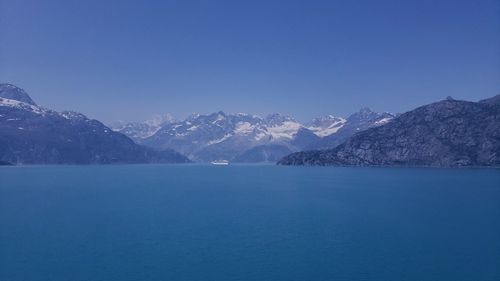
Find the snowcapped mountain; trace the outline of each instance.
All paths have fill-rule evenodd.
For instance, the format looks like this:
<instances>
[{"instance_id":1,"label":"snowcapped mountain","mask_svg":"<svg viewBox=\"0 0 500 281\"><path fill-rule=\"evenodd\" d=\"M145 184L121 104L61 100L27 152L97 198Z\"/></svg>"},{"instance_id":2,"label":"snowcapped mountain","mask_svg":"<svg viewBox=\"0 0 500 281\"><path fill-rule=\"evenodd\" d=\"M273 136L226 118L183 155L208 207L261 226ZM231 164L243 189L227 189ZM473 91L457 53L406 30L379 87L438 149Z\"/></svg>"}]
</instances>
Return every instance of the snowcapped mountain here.
<instances>
[{"instance_id":1,"label":"snowcapped mountain","mask_svg":"<svg viewBox=\"0 0 500 281\"><path fill-rule=\"evenodd\" d=\"M310 122L303 124L291 117L279 114L270 114L264 118L244 113L228 114L221 111L206 115L194 114L184 120L176 121L168 114L156 116L152 119L144 122L116 123L112 130L98 121L89 119L85 115L72 111L58 112L37 105L24 90L10 84L0 84L0 160L21 163L133 163L157 161L187 161L173 151L178 151L196 161L207 162L219 159L244 162L274 161L291 152L311 149L335 147L357 132L389 122L394 116L387 113L377 113L365 108L345 119L330 115L314 119ZM135 143L125 136L134 139ZM164 150L168 152L157 153Z\"/></svg>"},{"instance_id":2,"label":"snowcapped mountain","mask_svg":"<svg viewBox=\"0 0 500 281\"><path fill-rule=\"evenodd\" d=\"M346 123L346 119L339 117L337 117L330 115L314 119L309 123L307 128L315 134L320 137L324 137L336 133Z\"/></svg>"},{"instance_id":3,"label":"snowcapped mountain","mask_svg":"<svg viewBox=\"0 0 500 281\"><path fill-rule=\"evenodd\" d=\"M79 164L130 163L171 162L190 162L187 158L174 151L170 150L160 152L137 144L123 134L115 132L98 121L87 118L85 115L71 111L57 112L37 105L24 90L10 84L0 84L0 160L16 164Z\"/></svg>"},{"instance_id":4,"label":"snowcapped mountain","mask_svg":"<svg viewBox=\"0 0 500 281\"><path fill-rule=\"evenodd\" d=\"M341 126L335 128L335 132L324 136L319 140L310 144L306 148L306 150L321 149L329 149L334 148L342 143L355 134L364 130L386 124L396 117L388 112L380 113L374 112L368 108L362 108L357 112L342 120Z\"/></svg>"},{"instance_id":5,"label":"snowcapped mountain","mask_svg":"<svg viewBox=\"0 0 500 281\"><path fill-rule=\"evenodd\" d=\"M292 142L297 138L299 130L305 127L291 117L278 114L273 114L263 118L258 116L241 113L235 114L227 114L220 111L215 113L204 115L194 114L182 121L173 122L163 125L154 135L140 139L139 143L159 149L172 148L190 157L194 160L206 162L218 159L233 159L247 150L259 145L272 144L285 147L282 151L296 151L301 148Z\"/></svg>"},{"instance_id":6,"label":"snowcapped mountain","mask_svg":"<svg viewBox=\"0 0 500 281\"><path fill-rule=\"evenodd\" d=\"M416 108L400 115L387 123L388 114L377 114L364 110L352 117L363 121L380 119L374 123L386 125L376 126L354 135L340 145L333 149L307 151L294 153L282 159L278 163L282 165L331 165L354 166L423 166L446 167L477 166L500 166L500 95L477 102L455 100L449 97L443 100Z\"/></svg>"},{"instance_id":7,"label":"snowcapped mountain","mask_svg":"<svg viewBox=\"0 0 500 281\"><path fill-rule=\"evenodd\" d=\"M1 97L5 99L13 100L19 102L23 102L23 103L35 106L37 105L35 103L28 94L22 89L14 85L6 83L2 83L1 85L0 83L0 97Z\"/></svg>"},{"instance_id":8,"label":"snowcapped mountain","mask_svg":"<svg viewBox=\"0 0 500 281\"><path fill-rule=\"evenodd\" d=\"M138 134L137 130L133 131L130 126L115 129L131 137L139 143L157 149L173 149L186 155L195 161L208 162L217 159L224 159L241 162L264 161L272 161L290 152L299 151L316 144L320 144L323 139L330 137L341 131L345 127L367 128L371 126L375 126L374 122L386 122L381 116L391 119L390 116L380 115L367 109L362 110L346 119L330 115L314 119L310 123L302 124L291 117L275 113L269 115L264 118L254 115L241 113L235 114L227 114L221 111L206 115L194 114L184 120L163 123L159 129L155 128L153 134ZM137 123L135 128L152 128L146 123ZM356 132L346 128L341 135L349 135Z\"/></svg>"},{"instance_id":9,"label":"snowcapped mountain","mask_svg":"<svg viewBox=\"0 0 500 281\"><path fill-rule=\"evenodd\" d=\"M128 136L136 141L149 137L153 135L163 126L167 124L175 121L171 114L167 113L161 115L155 115L150 119L143 122L126 122L120 121L115 123L110 126L114 131L122 133Z\"/></svg>"},{"instance_id":10,"label":"snowcapped mountain","mask_svg":"<svg viewBox=\"0 0 500 281\"><path fill-rule=\"evenodd\" d=\"M266 144L272 142L277 142L283 139L289 139L294 138L290 135L296 132L293 128L292 121L284 118L281 123L278 116L271 117L264 119L257 116L245 114L227 114L220 111L207 115L193 115L183 121L170 123L163 126L157 133L150 137L142 139L141 143L153 147L162 149L167 148L174 148L180 152L185 154L198 161L211 161L218 158L231 159L243 151L259 144Z\"/></svg>"}]
</instances>

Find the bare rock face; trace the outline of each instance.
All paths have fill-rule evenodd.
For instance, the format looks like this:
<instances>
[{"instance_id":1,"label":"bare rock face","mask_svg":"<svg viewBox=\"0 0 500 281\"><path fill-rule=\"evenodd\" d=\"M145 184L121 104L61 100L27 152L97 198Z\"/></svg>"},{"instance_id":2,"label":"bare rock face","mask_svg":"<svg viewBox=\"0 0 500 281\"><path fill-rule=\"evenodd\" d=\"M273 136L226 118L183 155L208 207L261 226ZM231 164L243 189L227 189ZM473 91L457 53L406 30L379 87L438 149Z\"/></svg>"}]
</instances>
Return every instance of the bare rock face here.
<instances>
[{"instance_id":1,"label":"bare rock face","mask_svg":"<svg viewBox=\"0 0 500 281\"><path fill-rule=\"evenodd\" d=\"M498 96L479 102L471 102L448 99L418 108L397 117L387 124L358 133L339 146L330 150L310 151L294 153L280 160L278 164L285 165L325 165L370 166L434 166L443 167L466 166L500 166L500 100Z\"/></svg>"}]
</instances>

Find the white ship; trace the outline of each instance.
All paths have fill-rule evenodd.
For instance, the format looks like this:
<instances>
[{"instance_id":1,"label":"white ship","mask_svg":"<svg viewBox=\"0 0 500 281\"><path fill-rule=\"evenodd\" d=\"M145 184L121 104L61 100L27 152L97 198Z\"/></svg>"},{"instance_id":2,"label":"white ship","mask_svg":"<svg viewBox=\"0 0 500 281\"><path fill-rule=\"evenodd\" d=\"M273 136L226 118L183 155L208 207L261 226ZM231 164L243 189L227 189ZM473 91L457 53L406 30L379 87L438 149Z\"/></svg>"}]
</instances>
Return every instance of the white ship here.
<instances>
[{"instance_id":1,"label":"white ship","mask_svg":"<svg viewBox=\"0 0 500 281\"><path fill-rule=\"evenodd\" d=\"M211 162L211 164L216 165L229 165L229 161L225 160L215 160Z\"/></svg>"}]
</instances>

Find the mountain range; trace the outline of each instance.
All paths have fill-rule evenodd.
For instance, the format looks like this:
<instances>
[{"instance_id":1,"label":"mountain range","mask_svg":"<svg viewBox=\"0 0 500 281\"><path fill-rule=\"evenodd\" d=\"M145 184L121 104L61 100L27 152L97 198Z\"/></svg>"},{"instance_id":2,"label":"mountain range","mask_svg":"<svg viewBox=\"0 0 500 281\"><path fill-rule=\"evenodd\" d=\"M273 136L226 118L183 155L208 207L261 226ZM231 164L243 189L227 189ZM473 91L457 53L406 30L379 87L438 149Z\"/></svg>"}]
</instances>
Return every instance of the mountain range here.
<instances>
[{"instance_id":1,"label":"mountain range","mask_svg":"<svg viewBox=\"0 0 500 281\"><path fill-rule=\"evenodd\" d=\"M160 151L139 145L125 135L114 131L97 120L89 119L84 115L76 112L68 111L59 112L45 108L36 104L24 90L11 84L0 84L0 162L4 164L97 164L120 163L182 163L191 162L186 157L170 149Z\"/></svg>"},{"instance_id":2,"label":"mountain range","mask_svg":"<svg viewBox=\"0 0 500 281\"><path fill-rule=\"evenodd\" d=\"M208 162L219 159L224 159L234 162L275 162L284 156L296 151L300 151L309 148L333 147L358 131L381 125L395 117L388 113L375 113L366 107L346 119L330 115L314 119L310 122L303 124L291 117L275 113L264 117L242 113L234 114L227 114L221 111L205 115L195 114L181 121L170 119L160 122L147 121L142 123L133 122L114 126L113 129L127 135L132 138L138 143L156 149L173 149L198 162Z\"/></svg>"},{"instance_id":3,"label":"mountain range","mask_svg":"<svg viewBox=\"0 0 500 281\"><path fill-rule=\"evenodd\" d=\"M277 162L282 165L400 166L434 166L445 167L468 166L500 166L500 95L477 102L456 100L449 97L444 100L423 106L396 116L389 113L376 113L365 107L346 118L329 115L302 123L291 117L275 113L264 117L244 113L228 114L222 111L209 114L194 114L183 120L176 120L167 114L155 116L152 120L141 122L118 122L109 126L75 111L56 111L40 106L22 89L11 84L0 84L0 165L19 164L102 164L125 163L170 163L207 162L224 159L233 162L255 163L262 162Z\"/></svg>"},{"instance_id":4,"label":"mountain range","mask_svg":"<svg viewBox=\"0 0 500 281\"><path fill-rule=\"evenodd\" d=\"M477 102L461 101L450 98L418 108L400 115L386 124L362 131L354 135L338 146L332 149L307 151L294 153L281 159L277 164L286 165L334 165L357 166L432 166L445 167L468 166L500 166L500 95Z\"/></svg>"}]
</instances>

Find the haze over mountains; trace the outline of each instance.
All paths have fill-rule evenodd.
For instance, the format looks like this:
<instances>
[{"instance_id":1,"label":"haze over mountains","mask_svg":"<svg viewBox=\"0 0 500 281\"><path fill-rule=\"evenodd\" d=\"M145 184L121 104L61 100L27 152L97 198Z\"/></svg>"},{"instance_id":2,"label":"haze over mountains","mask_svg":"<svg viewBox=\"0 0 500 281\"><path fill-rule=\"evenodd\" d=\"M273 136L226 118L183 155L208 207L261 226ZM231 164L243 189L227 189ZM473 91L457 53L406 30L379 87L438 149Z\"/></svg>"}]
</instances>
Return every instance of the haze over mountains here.
<instances>
[{"instance_id":1,"label":"haze over mountains","mask_svg":"<svg viewBox=\"0 0 500 281\"><path fill-rule=\"evenodd\" d=\"M160 125L156 122L132 123L124 124L114 127L116 131L124 133L139 143L157 149L173 149L187 156L195 161L208 162L218 159L224 159L236 162L275 162L287 154L309 148L331 147L360 130L381 125L391 120L393 116L387 113L377 113L365 108L345 119L331 115L315 119L303 125L292 117L275 113L264 117L242 113L234 114L227 114L221 111L206 115L195 114L181 121L174 121L170 118L164 120Z\"/></svg>"},{"instance_id":2,"label":"haze over mountains","mask_svg":"<svg viewBox=\"0 0 500 281\"><path fill-rule=\"evenodd\" d=\"M101 164L124 163L167 163L208 162L219 160L249 163L276 162L283 165L419 166L500 166L500 96L476 102L460 101L451 98L421 107L397 116L387 113L376 113L365 107L346 118L330 115L314 119L306 123L300 123L292 117L275 113L264 117L244 113L228 114L222 111L204 115L194 114L184 120L176 120L169 115L158 115L146 122L118 123L111 128L80 113L69 111L58 112L37 105L25 91L11 84L0 84L0 165L12 164Z\"/></svg>"}]
</instances>

